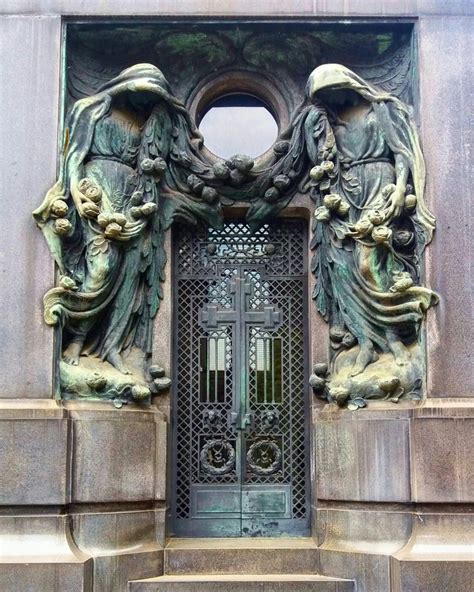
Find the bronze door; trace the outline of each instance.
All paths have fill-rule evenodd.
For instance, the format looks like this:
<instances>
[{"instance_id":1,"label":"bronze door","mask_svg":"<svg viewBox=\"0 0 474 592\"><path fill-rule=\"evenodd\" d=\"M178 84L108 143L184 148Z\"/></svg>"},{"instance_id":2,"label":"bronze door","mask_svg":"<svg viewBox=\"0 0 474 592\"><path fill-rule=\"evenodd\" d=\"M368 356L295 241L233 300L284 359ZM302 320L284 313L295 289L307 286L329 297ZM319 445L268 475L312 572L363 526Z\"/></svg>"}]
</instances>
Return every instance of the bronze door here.
<instances>
[{"instance_id":1,"label":"bronze door","mask_svg":"<svg viewBox=\"0 0 474 592\"><path fill-rule=\"evenodd\" d=\"M179 536L245 536L306 535L309 531L308 424L305 345L307 298L305 222L298 220L282 220L265 226L252 235L244 222L229 220L222 231L209 230L200 234L188 229L180 229L175 236L175 371L173 411L173 467L172 532Z\"/></svg>"}]
</instances>

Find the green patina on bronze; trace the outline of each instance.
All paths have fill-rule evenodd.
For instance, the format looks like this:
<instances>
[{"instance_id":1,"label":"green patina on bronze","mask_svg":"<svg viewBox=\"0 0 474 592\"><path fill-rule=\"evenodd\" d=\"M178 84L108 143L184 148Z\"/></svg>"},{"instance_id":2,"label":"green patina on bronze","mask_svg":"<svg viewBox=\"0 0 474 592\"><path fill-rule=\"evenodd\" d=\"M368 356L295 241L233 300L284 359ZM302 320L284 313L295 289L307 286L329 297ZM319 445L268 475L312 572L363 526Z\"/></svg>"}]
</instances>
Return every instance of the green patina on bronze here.
<instances>
[{"instance_id":1,"label":"green patina on bronze","mask_svg":"<svg viewBox=\"0 0 474 592\"><path fill-rule=\"evenodd\" d=\"M257 169L252 187L256 192L247 215L248 222L254 227L271 218L287 206L296 193L309 193L315 205L312 228L313 270L317 280L313 296L319 312L329 324L332 350L329 372L325 364L317 364L310 381L315 391L323 397L340 405L347 403L354 409L365 405L368 398L387 399L397 402L401 397L420 398L425 372L423 355L419 343L421 323L428 308L437 302L437 297L431 290L420 286L421 276L420 262L424 248L432 238L435 222L424 201L425 169L416 129L409 107L393 95L377 89L347 68L338 64L327 64L314 69L306 86L307 101L295 115L289 130L279 140L273 162L261 174Z\"/></svg>"},{"instance_id":2,"label":"green patina on bronze","mask_svg":"<svg viewBox=\"0 0 474 592\"><path fill-rule=\"evenodd\" d=\"M60 364L60 396L115 399L118 405L130 399L145 400L169 384L159 366L150 367L152 323L161 303L166 255L163 245L164 232L174 220L217 226L222 222L222 205L248 202L247 223L254 229L281 212L297 194L308 194L314 203L312 270L317 280L313 296L319 312L330 325L331 350L328 363L316 363L310 382L317 395L358 409L371 397L398 401L401 396L419 398L425 375L424 358L420 345L420 327L426 310L438 300L431 291L421 286L421 256L434 231L434 220L424 204L424 162L410 108L399 97L412 95L413 68L406 34L360 32L339 37L334 30L267 29L257 36L255 27L230 25L218 30L203 26L97 29L89 32L72 28L70 44L71 60L68 85L70 99L77 99L69 110L59 179L34 215L47 240L60 272L58 285L45 295L45 322L60 327L63 359ZM165 77L157 67L142 63L117 73L117 65L127 55L149 53L151 46L184 98L188 98L200 78L232 68L266 72L276 80L290 79L287 95L293 113L291 125L281 133L270 154L256 162L244 155L210 162L202 151L202 138L183 103L174 96ZM324 64L311 73L303 93L311 63L358 47L358 55L376 56L365 69L370 75L370 83L340 64ZM117 57L110 52L101 69L86 56L97 48L98 30L112 49L122 37L126 49Z\"/></svg>"},{"instance_id":3,"label":"green patina on bronze","mask_svg":"<svg viewBox=\"0 0 474 592\"><path fill-rule=\"evenodd\" d=\"M148 64L139 64L127 69L104 85L97 94L77 101L68 118L59 177L34 215L47 240L60 272L59 283L44 296L46 323L61 327L62 359L60 366L61 395L65 397L112 398L119 404L131 398L138 400L149 399L151 393L166 387L167 383L158 367L147 367L151 354L152 321L160 306L166 259L163 243L164 230L176 219L192 224L203 223L218 227L222 222L222 214L216 192L202 183L198 191L189 184L189 176L196 174L212 176L197 157L201 138L182 103L171 94L166 80L158 68ZM126 353L128 364L122 359Z\"/></svg>"}]
</instances>

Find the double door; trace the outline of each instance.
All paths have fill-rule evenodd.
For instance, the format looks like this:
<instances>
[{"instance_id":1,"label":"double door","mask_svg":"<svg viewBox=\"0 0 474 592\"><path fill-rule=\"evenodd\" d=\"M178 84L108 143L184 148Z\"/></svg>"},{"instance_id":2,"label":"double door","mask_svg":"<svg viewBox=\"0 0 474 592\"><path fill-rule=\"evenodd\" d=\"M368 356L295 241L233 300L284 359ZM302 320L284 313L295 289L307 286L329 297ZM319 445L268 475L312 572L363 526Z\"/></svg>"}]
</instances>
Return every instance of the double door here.
<instances>
[{"instance_id":1,"label":"double door","mask_svg":"<svg viewBox=\"0 0 474 592\"><path fill-rule=\"evenodd\" d=\"M175 535L201 537L303 535L309 530L307 411L305 369L306 285L305 224L295 219L265 226L252 235L244 222L229 221L223 230L196 234L183 229L175 239L175 372L173 410L173 463L172 530Z\"/></svg>"}]
</instances>

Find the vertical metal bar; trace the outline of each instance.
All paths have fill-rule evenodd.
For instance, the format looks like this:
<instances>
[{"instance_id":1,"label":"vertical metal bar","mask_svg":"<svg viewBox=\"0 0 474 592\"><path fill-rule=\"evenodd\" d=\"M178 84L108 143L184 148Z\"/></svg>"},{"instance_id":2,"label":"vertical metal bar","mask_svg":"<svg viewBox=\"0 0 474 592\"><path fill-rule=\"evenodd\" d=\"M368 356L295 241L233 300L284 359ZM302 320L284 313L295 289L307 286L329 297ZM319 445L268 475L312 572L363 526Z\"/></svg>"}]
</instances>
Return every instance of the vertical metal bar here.
<instances>
[{"instance_id":1,"label":"vertical metal bar","mask_svg":"<svg viewBox=\"0 0 474 592\"><path fill-rule=\"evenodd\" d=\"M272 403L275 403L275 357L274 338L272 335L271 342L271 353L272 359L271 368L272 390Z\"/></svg>"},{"instance_id":2,"label":"vertical metal bar","mask_svg":"<svg viewBox=\"0 0 474 592\"><path fill-rule=\"evenodd\" d=\"M264 380L264 402L266 405L267 401L267 338L263 336L263 358Z\"/></svg>"},{"instance_id":3,"label":"vertical metal bar","mask_svg":"<svg viewBox=\"0 0 474 592\"><path fill-rule=\"evenodd\" d=\"M218 378L217 379L218 373L218 353L219 339L217 335L214 338L214 385L213 402L215 403L217 400Z\"/></svg>"},{"instance_id":4,"label":"vertical metal bar","mask_svg":"<svg viewBox=\"0 0 474 592\"><path fill-rule=\"evenodd\" d=\"M206 402L209 403L210 399L210 361L212 346L212 338L208 336L207 341L208 345L206 355L207 353L206 368Z\"/></svg>"}]
</instances>

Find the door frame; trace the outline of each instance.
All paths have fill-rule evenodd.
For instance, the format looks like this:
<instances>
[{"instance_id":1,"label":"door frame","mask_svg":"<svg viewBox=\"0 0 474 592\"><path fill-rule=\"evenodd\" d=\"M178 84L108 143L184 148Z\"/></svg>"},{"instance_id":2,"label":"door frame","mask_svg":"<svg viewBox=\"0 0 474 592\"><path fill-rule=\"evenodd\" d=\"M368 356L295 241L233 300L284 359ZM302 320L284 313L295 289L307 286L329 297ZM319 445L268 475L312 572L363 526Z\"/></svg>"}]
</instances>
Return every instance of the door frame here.
<instances>
[{"instance_id":1,"label":"door frame","mask_svg":"<svg viewBox=\"0 0 474 592\"><path fill-rule=\"evenodd\" d=\"M310 369L312 345L310 328L312 317L310 303L311 276L309 266L309 258L310 224L308 219L310 213L307 208L288 208L279 215L277 219L282 222L286 219L298 219L305 223L303 249L305 277L304 286L303 309L303 339L304 358L303 363L304 382L307 386L304 390L304 438L306 450L305 480L307 484L306 491L306 506L309 514L303 519L306 524L307 535L297 531L294 535L288 533L273 536L279 537L286 536L312 536L313 523L312 519L314 492L314 462L312 424L312 399L308 381ZM212 538L219 535L209 535L195 534L191 527L189 535L174 533L174 514L176 507L173 498L175 484L177 480L177 467L174 448L176 432L176 417L175 412L178 402L177 381L177 365L172 363L172 372L173 380L170 392L170 404L167 465L167 486L166 531L168 537L191 538L195 537L204 538ZM170 317L171 323L171 354L170 359L174 361L178 343L178 311L176 289L177 251L176 247L177 229L173 224L170 231L171 271L170 276L171 296L173 304ZM225 221L245 221L246 208L237 207L225 212ZM239 533L238 538L249 538L256 535ZM227 535L227 539L235 535Z\"/></svg>"}]
</instances>

